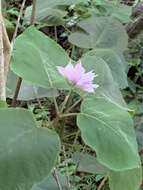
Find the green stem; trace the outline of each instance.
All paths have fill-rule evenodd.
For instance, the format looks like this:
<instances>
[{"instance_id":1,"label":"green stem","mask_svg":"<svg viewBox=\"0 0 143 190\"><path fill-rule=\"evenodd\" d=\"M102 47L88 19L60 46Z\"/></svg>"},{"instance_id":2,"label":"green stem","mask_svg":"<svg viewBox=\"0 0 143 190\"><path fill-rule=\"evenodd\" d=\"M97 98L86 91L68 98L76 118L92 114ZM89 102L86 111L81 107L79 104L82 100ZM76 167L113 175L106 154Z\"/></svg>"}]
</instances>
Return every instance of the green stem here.
<instances>
[{"instance_id":1,"label":"green stem","mask_svg":"<svg viewBox=\"0 0 143 190\"><path fill-rule=\"evenodd\" d=\"M68 94L67 96L66 96L61 109L60 112L60 113L64 113L63 112L69 99L72 93L72 89L71 89Z\"/></svg>"},{"instance_id":2,"label":"green stem","mask_svg":"<svg viewBox=\"0 0 143 190\"><path fill-rule=\"evenodd\" d=\"M64 114L60 115L60 118L71 117L72 116L76 116L80 113L66 113L68 114Z\"/></svg>"},{"instance_id":3,"label":"green stem","mask_svg":"<svg viewBox=\"0 0 143 190\"><path fill-rule=\"evenodd\" d=\"M54 105L55 107L57 116L59 116L59 109L55 96L53 96Z\"/></svg>"},{"instance_id":4,"label":"green stem","mask_svg":"<svg viewBox=\"0 0 143 190\"><path fill-rule=\"evenodd\" d=\"M70 107L65 111L68 113L76 106L84 99L85 96L86 98L87 94L86 94L78 100Z\"/></svg>"},{"instance_id":5,"label":"green stem","mask_svg":"<svg viewBox=\"0 0 143 190\"><path fill-rule=\"evenodd\" d=\"M66 110L67 113L68 111L68 113L76 106L81 102L83 98L80 98L80 99L76 101L73 105Z\"/></svg>"}]
</instances>

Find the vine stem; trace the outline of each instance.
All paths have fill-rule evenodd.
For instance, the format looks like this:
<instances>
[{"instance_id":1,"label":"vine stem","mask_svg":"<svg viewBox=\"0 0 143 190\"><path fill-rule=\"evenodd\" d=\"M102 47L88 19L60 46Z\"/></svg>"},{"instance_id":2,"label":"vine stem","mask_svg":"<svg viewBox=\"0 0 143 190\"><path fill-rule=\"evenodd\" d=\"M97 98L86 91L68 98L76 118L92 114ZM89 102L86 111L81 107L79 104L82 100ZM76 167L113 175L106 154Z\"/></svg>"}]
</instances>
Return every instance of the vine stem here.
<instances>
[{"instance_id":1,"label":"vine stem","mask_svg":"<svg viewBox=\"0 0 143 190\"><path fill-rule=\"evenodd\" d=\"M15 41L18 31L19 26L20 24L20 20L22 16L24 8L26 1L27 0L23 0L20 11L19 16L17 20L16 28L13 36L12 43L12 48L11 52L13 49L13 48ZM15 91L14 94L11 106L14 107L16 107L16 104L19 93L21 86L22 82L22 78L20 77L18 77L18 78ZM36 16L36 6L37 0L33 0L33 4L32 8L31 19L30 23L32 26L35 22Z\"/></svg>"},{"instance_id":2,"label":"vine stem","mask_svg":"<svg viewBox=\"0 0 143 190\"><path fill-rule=\"evenodd\" d=\"M106 175L101 182L97 189L97 190L101 190L103 187L108 178L108 175Z\"/></svg>"}]
</instances>

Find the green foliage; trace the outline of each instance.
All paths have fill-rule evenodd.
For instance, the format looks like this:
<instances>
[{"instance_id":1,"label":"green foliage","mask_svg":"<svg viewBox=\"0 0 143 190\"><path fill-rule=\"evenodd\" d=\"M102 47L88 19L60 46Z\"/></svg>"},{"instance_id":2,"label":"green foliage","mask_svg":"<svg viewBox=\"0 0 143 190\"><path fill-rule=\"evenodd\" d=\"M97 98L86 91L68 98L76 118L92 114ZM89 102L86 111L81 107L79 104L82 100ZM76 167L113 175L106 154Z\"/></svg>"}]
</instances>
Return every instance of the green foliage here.
<instances>
[{"instance_id":1,"label":"green foliage","mask_svg":"<svg viewBox=\"0 0 143 190\"><path fill-rule=\"evenodd\" d=\"M57 71L57 70L56 66L61 65L65 65L68 63L69 59L68 55L66 53L56 42L37 30L33 27L30 27L21 35L17 38L13 54L11 69L19 76L20 76L25 80L45 88L68 88L67 84Z\"/></svg>"},{"instance_id":2,"label":"green foliage","mask_svg":"<svg viewBox=\"0 0 143 190\"><path fill-rule=\"evenodd\" d=\"M117 52L122 52L126 49L128 41L128 38L124 28L121 23L114 19L109 17L96 17L94 16L79 22L77 25L79 27L83 30L81 31L79 31L79 30L73 33L69 36L69 41L73 44L79 47L83 48L102 49L111 49L116 51Z\"/></svg>"},{"instance_id":3,"label":"green foliage","mask_svg":"<svg viewBox=\"0 0 143 190\"><path fill-rule=\"evenodd\" d=\"M43 128L39 128L37 127L32 115L30 112L23 109L14 109L0 109L0 143L1 147L0 164L0 189L6 190L11 189L11 190L20 189L30 189L34 183L38 182L48 175L55 164L60 148L60 144L59 139L55 132L50 131L49 129Z\"/></svg>"},{"instance_id":4,"label":"green foliage","mask_svg":"<svg viewBox=\"0 0 143 190\"><path fill-rule=\"evenodd\" d=\"M85 142L89 145L95 150L97 154L97 158L100 163L106 166L110 169L116 171L122 171L139 167L139 159L136 140L135 133L133 129L133 125L132 120L129 114L125 111L109 101L109 100L101 96L100 97L93 95L91 95L82 102L81 112L78 116L77 122L80 129L82 133L82 136Z\"/></svg>"},{"instance_id":5,"label":"green foliage","mask_svg":"<svg viewBox=\"0 0 143 190\"><path fill-rule=\"evenodd\" d=\"M126 69L127 67L127 63L124 58L123 55L118 52L118 53L115 51L111 49L98 49L100 50L96 49L98 50L89 51L87 54L87 56L94 56L94 57L96 56L101 58L107 63L111 70L113 77L115 81L119 86L122 89L126 88L128 86L127 77Z\"/></svg>"},{"instance_id":6,"label":"green foliage","mask_svg":"<svg viewBox=\"0 0 143 190\"><path fill-rule=\"evenodd\" d=\"M63 26L57 27L47 27L49 35L51 37L50 29L52 28L54 33L67 52L51 38L39 31L33 26L28 27L24 32L17 37L12 56L11 70L15 73L9 73L7 84L8 91L7 96L11 98L14 94L17 76L20 76L23 80L18 98L18 100L31 100L37 98L50 97L50 103L43 106L47 108L43 111L39 104L39 115L45 115L44 126L51 128L52 126L61 136L61 141L66 148L67 153L70 159L66 158L66 153L61 152L61 160L65 168L56 167L68 176L65 177L58 170L59 180L64 190L67 190L67 181L72 184L71 189L95 189L102 178L107 175L109 178L109 186L111 190L138 190L142 179L141 172L141 166L133 123L132 114L142 114L141 98L137 96L135 101L127 101L127 105L120 90L128 87L127 73L129 66L124 57L124 52L127 48L128 44L128 37L123 23L130 22L131 7L114 1L100 0L93 0L89 1L79 0L37 0L36 13L36 24L44 23L44 26ZM29 111L22 109L3 108L3 102L0 111L0 142L1 146L0 183L0 189L7 190L24 189L31 190L59 190L56 178L51 175L52 168L55 166L60 149L60 142L57 134L50 129L42 127L37 127L32 115ZM76 88L67 96L67 91L74 87L60 75L56 66L66 66L70 59L68 53L70 52L71 57L81 61L86 71L92 71L97 75L93 82L99 85L94 94L87 94ZM23 25L28 24L30 20L32 7L30 6L26 8ZM82 102L68 112L68 108L80 97ZM90 182L86 184L82 181L85 174L89 175L89 179L94 178L94 183ZM73 142L78 145L79 140L82 152L74 153L74 147ZM142 149L142 130L137 130L138 141ZM72 135L77 125L81 133L81 139L79 133ZM69 142L65 142L66 137L60 134L70 133ZM133 89L132 93L137 93L129 81L129 88ZM73 120L67 119L66 117L77 115ZM143 72L137 69L140 78ZM84 153L84 148L89 150L88 153ZM42 116L39 122L43 124ZM54 108L53 103L51 97L54 98ZM76 60L71 60L74 64ZM10 23L6 21L11 28ZM137 68L139 65L133 65ZM131 114L127 112L132 110ZM70 127L72 122L74 126ZM58 96L57 100L54 96ZM74 123L75 119L78 123ZM69 145L72 145L71 150Z\"/></svg>"},{"instance_id":7,"label":"green foliage","mask_svg":"<svg viewBox=\"0 0 143 190\"><path fill-rule=\"evenodd\" d=\"M82 62L87 70L93 70L97 76L95 79L95 81L98 85L99 83L99 87L96 91L96 94L103 96L108 99L115 104L124 109L126 109L126 104L118 87L112 76L111 70L110 69L107 64L102 58L95 56L91 56L88 54L87 54L83 56L82 61Z\"/></svg>"},{"instance_id":8,"label":"green foliage","mask_svg":"<svg viewBox=\"0 0 143 190\"><path fill-rule=\"evenodd\" d=\"M84 31L79 31L72 33L69 37L69 41L75 45L76 45L83 48L90 48L95 49L87 54L91 55L101 57L109 66L112 72L113 77L116 82L119 86L120 88L124 88L128 86L127 77L126 71L127 65L123 57L122 52L126 49L128 41L127 35L124 28L123 27L120 23L113 19L105 17L91 17L87 19L78 23L78 26Z\"/></svg>"}]
</instances>

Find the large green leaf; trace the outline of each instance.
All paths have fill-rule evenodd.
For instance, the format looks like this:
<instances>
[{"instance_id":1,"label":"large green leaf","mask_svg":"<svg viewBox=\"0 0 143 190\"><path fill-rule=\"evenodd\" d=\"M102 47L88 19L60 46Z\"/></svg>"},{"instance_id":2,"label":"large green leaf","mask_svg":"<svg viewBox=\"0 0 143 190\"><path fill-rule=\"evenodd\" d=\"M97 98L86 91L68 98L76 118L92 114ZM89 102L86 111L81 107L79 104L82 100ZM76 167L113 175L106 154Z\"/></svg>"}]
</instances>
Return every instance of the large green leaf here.
<instances>
[{"instance_id":1,"label":"large green leaf","mask_svg":"<svg viewBox=\"0 0 143 190\"><path fill-rule=\"evenodd\" d=\"M73 44L79 47L84 48L90 48L95 49L99 48L108 49L108 48L113 49L118 52L122 52L126 49L128 42L128 38L125 30L121 23L114 19L110 17L97 17L93 16L89 18L79 22L78 25L82 30L78 30L78 31L72 33L69 37L69 41Z\"/></svg>"},{"instance_id":2,"label":"large green leaf","mask_svg":"<svg viewBox=\"0 0 143 190\"><path fill-rule=\"evenodd\" d=\"M29 111L22 109L14 109L11 108L7 109L0 109L0 189L7 190L19 190L23 189L28 190L32 187L33 184L38 182L48 175L54 165L58 155L60 147L59 139L55 132L53 132L46 128L39 128L37 127L32 115Z\"/></svg>"},{"instance_id":3,"label":"large green leaf","mask_svg":"<svg viewBox=\"0 0 143 190\"><path fill-rule=\"evenodd\" d=\"M102 59L96 56L85 55L81 60L85 68L90 71L91 70L93 70L95 74L99 75L95 78L94 83L98 84L99 86L96 91L96 94L103 96L107 99L120 107L125 108L127 107L121 94L120 90L119 90L117 85L114 79L113 79L111 71L106 62Z\"/></svg>"},{"instance_id":4,"label":"large green leaf","mask_svg":"<svg viewBox=\"0 0 143 190\"><path fill-rule=\"evenodd\" d=\"M92 56L96 56L100 57L107 63L111 70L113 77L115 81L119 86L119 87L123 89L124 88L128 86L127 78L126 67L127 69L127 64L125 60L124 61L124 57L113 50L111 49L99 49L101 50L97 50L89 51L86 55Z\"/></svg>"},{"instance_id":5,"label":"large green leaf","mask_svg":"<svg viewBox=\"0 0 143 190\"><path fill-rule=\"evenodd\" d=\"M98 161L102 164L114 171L121 171L125 170L139 167L139 159L137 146L135 133L133 127L133 122L129 114L124 110L115 104L104 98L105 97L92 95L84 99L81 108L81 112L78 116L77 123L81 131L82 137L86 144L92 147L96 152Z\"/></svg>"},{"instance_id":6,"label":"large green leaf","mask_svg":"<svg viewBox=\"0 0 143 190\"><path fill-rule=\"evenodd\" d=\"M32 27L30 27L21 35L17 38L13 54L11 68L14 72L25 80L45 88L66 88L68 87L66 82L62 76L58 73L56 66L61 65L65 65L68 63L69 59L68 55L66 53L56 42L37 30L36 28Z\"/></svg>"},{"instance_id":7,"label":"large green leaf","mask_svg":"<svg viewBox=\"0 0 143 190\"><path fill-rule=\"evenodd\" d=\"M109 185L111 190L138 190L141 184L142 180L142 169L140 168L134 168L136 169L129 170L122 172L115 172L111 171L109 175Z\"/></svg>"}]
</instances>

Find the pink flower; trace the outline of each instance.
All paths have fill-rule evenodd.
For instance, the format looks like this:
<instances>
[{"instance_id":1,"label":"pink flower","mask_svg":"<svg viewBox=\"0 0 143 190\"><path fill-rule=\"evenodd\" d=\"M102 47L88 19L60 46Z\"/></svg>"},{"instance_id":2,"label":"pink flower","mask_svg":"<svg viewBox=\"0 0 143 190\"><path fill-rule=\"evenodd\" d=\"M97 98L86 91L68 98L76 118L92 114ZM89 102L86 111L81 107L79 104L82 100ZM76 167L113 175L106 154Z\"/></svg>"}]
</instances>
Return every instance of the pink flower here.
<instances>
[{"instance_id":1,"label":"pink flower","mask_svg":"<svg viewBox=\"0 0 143 190\"><path fill-rule=\"evenodd\" d=\"M84 91L89 92L94 92L94 91L98 86L97 84L93 84L93 81L96 76L92 71L85 73L85 70L80 61L79 63L78 63L74 66L70 63L65 67L58 66L57 68L60 74L63 76L69 81L73 84L80 88Z\"/></svg>"}]
</instances>

